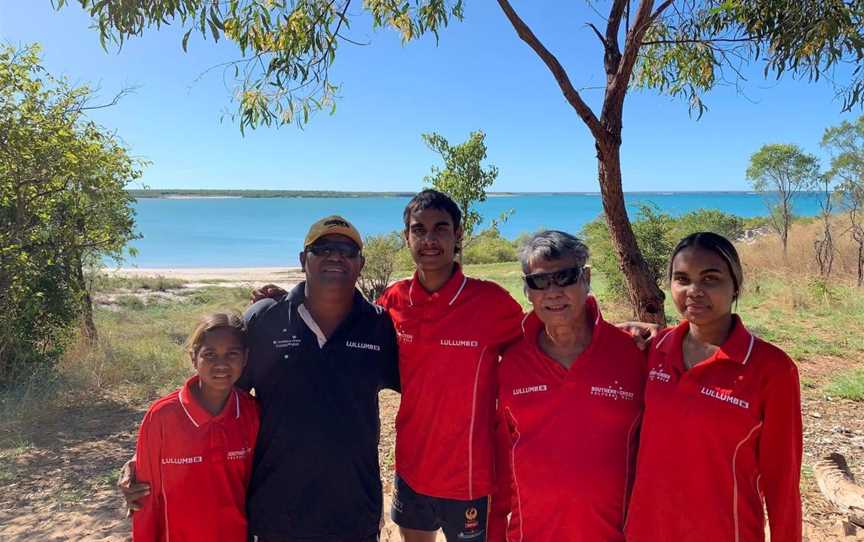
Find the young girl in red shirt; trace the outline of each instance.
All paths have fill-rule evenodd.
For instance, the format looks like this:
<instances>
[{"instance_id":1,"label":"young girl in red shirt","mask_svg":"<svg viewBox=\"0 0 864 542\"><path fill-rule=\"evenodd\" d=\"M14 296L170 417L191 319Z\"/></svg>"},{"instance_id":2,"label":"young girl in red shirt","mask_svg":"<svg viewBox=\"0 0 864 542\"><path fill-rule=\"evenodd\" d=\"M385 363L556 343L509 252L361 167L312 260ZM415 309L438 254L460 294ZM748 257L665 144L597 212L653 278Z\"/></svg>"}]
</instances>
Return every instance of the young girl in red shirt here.
<instances>
[{"instance_id":1,"label":"young girl in red shirt","mask_svg":"<svg viewBox=\"0 0 864 542\"><path fill-rule=\"evenodd\" d=\"M743 275L738 253L730 242L718 234L703 232L684 237L672 254L669 273L672 300L684 319L680 325L661 331L649 346L648 378L635 484L629 507L625 532L628 542L764 542L766 510L772 541L800 542L802 522L799 484L802 453L802 424L797 367L783 351L751 333L733 309L742 289Z\"/></svg>"},{"instance_id":2,"label":"young girl in red shirt","mask_svg":"<svg viewBox=\"0 0 864 542\"><path fill-rule=\"evenodd\" d=\"M251 474L253 453L259 425L258 406L248 393L234 387L246 364L247 354L245 327L240 315L229 313L216 313L203 318L187 341L189 355L196 374L187 380L183 387L156 401L149 409L142 422L136 449L137 480L149 483L150 493L142 499L142 508L133 514L133 542L182 541L245 542L247 538L245 507L246 490Z\"/></svg>"}]
</instances>

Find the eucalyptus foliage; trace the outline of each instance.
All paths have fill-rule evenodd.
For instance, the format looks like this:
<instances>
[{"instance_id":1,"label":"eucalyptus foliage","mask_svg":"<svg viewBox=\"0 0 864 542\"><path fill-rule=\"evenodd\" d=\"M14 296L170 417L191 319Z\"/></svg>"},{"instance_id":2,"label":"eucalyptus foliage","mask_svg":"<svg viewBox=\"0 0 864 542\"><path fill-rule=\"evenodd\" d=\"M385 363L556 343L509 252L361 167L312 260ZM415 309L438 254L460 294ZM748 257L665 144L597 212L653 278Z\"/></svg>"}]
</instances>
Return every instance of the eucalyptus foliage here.
<instances>
[{"instance_id":1,"label":"eucalyptus foliage","mask_svg":"<svg viewBox=\"0 0 864 542\"><path fill-rule=\"evenodd\" d=\"M339 86L332 81L329 73L341 45L355 42L348 35L360 3L347 0L150 0L128 1L106 0L76 0L92 16L103 47L120 46L130 38L142 35L145 30L178 23L184 30L181 45L185 52L192 34L197 33L204 39L228 39L238 46L242 58L228 64L238 84L233 97L238 107L235 115L242 130L259 126L290 124L304 125L316 110L334 111ZM397 30L405 43L428 33L437 36L452 18L462 19L462 0L364 0L361 7L372 16L373 26ZM52 0L55 6L60 9L71 0Z\"/></svg>"}]
</instances>

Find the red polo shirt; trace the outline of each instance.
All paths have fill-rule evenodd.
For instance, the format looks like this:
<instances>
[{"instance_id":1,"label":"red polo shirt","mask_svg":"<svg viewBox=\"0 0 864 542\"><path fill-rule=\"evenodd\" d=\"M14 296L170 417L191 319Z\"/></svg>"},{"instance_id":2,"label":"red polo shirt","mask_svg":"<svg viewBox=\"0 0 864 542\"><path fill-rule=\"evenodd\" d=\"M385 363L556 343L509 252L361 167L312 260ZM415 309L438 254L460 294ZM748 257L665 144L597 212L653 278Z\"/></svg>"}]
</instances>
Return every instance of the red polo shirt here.
<instances>
[{"instance_id":1,"label":"red polo shirt","mask_svg":"<svg viewBox=\"0 0 864 542\"><path fill-rule=\"evenodd\" d=\"M494 486L493 463L494 421L496 384L495 375L499 355L504 345L519 338L522 307L501 287L495 283L466 277L458 266L453 275L440 290L431 294L422 287L417 276L394 283L382 295L378 302L390 312L397 333L402 397L396 421L396 472L415 492L432 497L462 500L471 500L490 494Z\"/></svg>"},{"instance_id":2,"label":"red polo shirt","mask_svg":"<svg viewBox=\"0 0 864 542\"><path fill-rule=\"evenodd\" d=\"M136 450L136 478L150 484L150 494L142 499L142 509L133 513L133 538L134 542L204 540L218 542L246 542L247 526L245 511L245 498L252 467L253 453L259 425L259 412L255 399L242 390L233 389L221 413L215 416L206 411L192 396L191 387L199 385L197 375L188 380L182 388L158 400L150 407L141 424Z\"/></svg>"},{"instance_id":3,"label":"red polo shirt","mask_svg":"<svg viewBox=\"0 0 864 542\"><path fill-rule=\"evenodd\" d=\"M577 358L569 370L543 352L537 342L544 325L533 312L526 318L524 338L504 354L499 368L499 487L492 500L493 511L489 532L489 542L499 542L505 539L511 542L607 542L624 540L623 529L628 496L634 474L645 379L645 355L636 346L631 337L602 319L594 298L588 297L586 309L594 324L591 343ZM509 512L509 526L504 525Z\"/></svg>"},{"instance_id":4,"label":"red polo shirt","mask_svg":"<svg viewBox=\"0 0 864 542\"><path fill-rule=\"evenodd\" d=\"M799 483L802 453L802 425L797 367L783 351L751 334L736 315L733 333L714 355L686 371L683 363L682 342L690 327L687 321L660 334L650 350L645 417L643 424L636 478L626 531L628 541L673 542L755 542L764 540L764 505L767 509L772 541L800 542L802 523Z\"/></svg>"}]
</instances>

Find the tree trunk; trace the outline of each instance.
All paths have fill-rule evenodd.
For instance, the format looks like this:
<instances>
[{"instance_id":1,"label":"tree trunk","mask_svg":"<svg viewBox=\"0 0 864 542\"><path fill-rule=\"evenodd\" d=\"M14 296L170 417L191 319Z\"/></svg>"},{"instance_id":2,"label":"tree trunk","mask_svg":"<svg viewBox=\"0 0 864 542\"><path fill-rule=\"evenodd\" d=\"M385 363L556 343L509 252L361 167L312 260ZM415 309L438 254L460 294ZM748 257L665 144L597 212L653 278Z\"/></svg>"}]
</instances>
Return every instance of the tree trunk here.
<instances>
[{"instance_id":1,"label":"tree trunk","mask_svg":"<svg viewBox=\"0 0 864 542\"><path fill-rule=\"evenodd\" d=\"M81 322L82 334L88 344L95 344L98 340L98 334L93 315L92 299L84 275L82 262L80 256L75 259L73 273L75 273L75 279L81 292Z\"/></svg>"},{"instance_id":2,"label":"tree trunk","mask_svg":"<svg viewBox=\"0 0 864 542\"><path fill-rule=\"evenodd\" d=\"M844 456L836 452L830 454L814 464L813 471L818 486L823 495L837 510L843 514L853 523L859 526L864 526L864 489L856 483Z\"/></svg>"},{"instance_id":3,"label":"tree trunk","mask_svg":"<svg viewBox=\"0 0 864 542\"><path fill-rule=\"evenodd\" d=\"M858 257L857 268L858 266L857 286L860 287L864 286L864 242L859 241L858 252Z\"/></svg>"},{"instance_id":4,"label":"tree trunk","mask_svg":"<svg viewBox=\"0 0 864 542\"><path fill-rule=\"evenodd\" d=\"M625 277L629 296L634 315L639 321L656 323L666 325L664 310L664 294L656 284L639 248L626 211L622 183L620 164L620 144L607 144L605 154L598 153L599 180L605 217L614 247L618 256L620 268Z\"/></svg>"}]
</instances>

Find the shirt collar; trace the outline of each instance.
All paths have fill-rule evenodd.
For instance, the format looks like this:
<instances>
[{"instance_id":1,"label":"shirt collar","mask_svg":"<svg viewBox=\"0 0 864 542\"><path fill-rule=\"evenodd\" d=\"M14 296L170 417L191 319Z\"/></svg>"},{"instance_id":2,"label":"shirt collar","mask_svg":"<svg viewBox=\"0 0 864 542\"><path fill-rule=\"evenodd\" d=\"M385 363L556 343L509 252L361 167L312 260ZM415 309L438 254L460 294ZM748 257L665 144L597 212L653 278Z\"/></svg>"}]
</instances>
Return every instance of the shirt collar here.
<instances>
[{"instance_id":1,"label":"shirt collar","mask_svg":"<svg viewBox=\"0 0 864 542\"><path fill-rule=\"evenodd\" d=\"M318 342L319 348L323 348L327 341L328 340L326 336L315 321L313 317L304 304L300 303L297 308L299 315L306 325L315 335Z\"/></svg>"},{"instance_id":2,"label":"shirt collar","mask_svg":"<svg viewBox=\"0 0 864 542\"><path fill-rule=\"evenodd\" d=\"M445 303L449 306L454 304L463 290L467 282L467 278L463 273L461 267L458 263L454 263L454 270L452 275L444 285L440 289L435 292L428 292L422 285L419 278L419 272L416 270L410 282L408 295L409 299L409 304L412 306L422 305L431 302Z\"/></svg>"},{"instance_id":3,"label":"shirt collar","mask_svg":"<svg viewBox=\"0 0 864 542\"><path fill-rule=\"evenodd\" d=\"M731 334L712 357L718 360L727 360L746 365L750 359L755 341L755 336L749 332L737 314L733 314L733 328ZM656 348L668 355L681 350L683 340L689 330L689 322L685 320L671 330L657 343Z\"/></svg>"},{"instance_id":4,"label":"shirt collar","mask_svg":"<svg viewBox=\"0 0 864 542\"><path fill-rule=\"evenodd\" d=\"M293 305L299 317L316 337L319 348L324 346L333 336L347 325L349 325L363 314L364 310L371 306L359 289L355 287L353 297L351 309L329 340L324 334L305 305L305 281L302 281L293 288L289 293L287 298Z\"/></svg>"},{"instance_id":5,"label":"shirt collar","mask_svg":"<svg viewBox=\"0 0 864 542\"><path fill-rule=\"evenodd\" d=\"M235 389L231 390L227 401L221 412L215 416L209 413L195 398L192 391L193 387L199 387L199 375L192 375L179 390L178 399L183 410L189 420L196 428L201 426L214 419L219 419L230 416L236 419L240 417L240 402Z\"/></svg>"}]
</instances>

